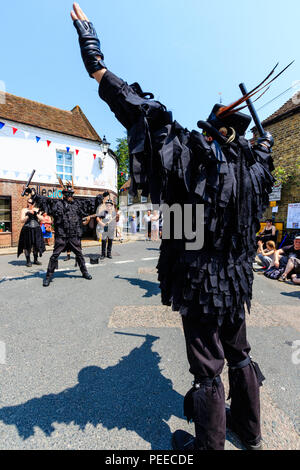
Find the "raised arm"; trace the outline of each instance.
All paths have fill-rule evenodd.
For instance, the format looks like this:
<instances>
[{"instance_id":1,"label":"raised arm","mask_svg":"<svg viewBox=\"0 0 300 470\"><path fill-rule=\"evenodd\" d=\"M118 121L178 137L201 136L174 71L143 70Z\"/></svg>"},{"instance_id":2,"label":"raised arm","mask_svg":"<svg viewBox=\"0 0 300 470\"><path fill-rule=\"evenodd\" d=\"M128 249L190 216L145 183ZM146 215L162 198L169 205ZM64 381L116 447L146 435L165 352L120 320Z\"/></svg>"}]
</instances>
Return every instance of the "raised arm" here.
<instances>
[{"instance_id":1,"label":"raised arm","mask_svg":"<svg viewBox=\"0 0 300 470\"><path fill-rule=\"evenodd\" d=\"M45 196L38 195L35 191L30 188L27 188L25 194L28 195L30 194L35 206L43 212L46 212L49 216L53 215L53 205L55 204L55 200Z\"/></svg>"},{"instance_id":2,"label":"raised arm","mask_svg":"<svg viewBox=\"0 0 300 470\"><path fill-rule=\"evenodd\" d=\"M136 123L140 121L141 117L145 117L150 120L150 125L155 121L155 127L157 128L163 123L168 123L172 121L171 115L166 111L166 107L157 101L153 100L153 93L144 93L138 83L130 85L118 77L108 70L104 62L104 56L102 52L100 43L93 25L77 3L74 3L71 17L73 21L79 37L79 42L82 58L87 71L90 77L95 79L99 84L99 95L109 106L123 126L129 131Z\"/></svg>"}]
</instances>

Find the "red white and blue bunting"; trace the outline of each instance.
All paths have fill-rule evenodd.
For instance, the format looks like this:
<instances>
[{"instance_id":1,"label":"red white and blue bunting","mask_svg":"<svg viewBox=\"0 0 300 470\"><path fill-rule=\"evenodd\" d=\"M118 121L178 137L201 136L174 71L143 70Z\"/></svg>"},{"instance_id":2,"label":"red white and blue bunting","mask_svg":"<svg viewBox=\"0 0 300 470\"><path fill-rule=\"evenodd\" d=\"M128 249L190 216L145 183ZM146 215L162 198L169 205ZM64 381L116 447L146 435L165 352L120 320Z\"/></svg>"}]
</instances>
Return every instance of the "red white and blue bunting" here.
<instances>
[{"instance_id":1,"label":"red white and blue bunting","mask_svg":"<svg viewBox=\"0 0 300 470\"><path fill-rule=\"evenodd\" d=\"M21 131L24 135L25 139L31 139L35 140L37 144L41 144L46 143L48 148L52 145L52 141L44 137L38 136L33 133L14 126L11 126L4 122L0 120L0 137L2 133L8 136L14 136L18 133L18 137ZM100 169L104 168L103 167L103 162L105 158L101 153L101 157L92 151L88 151L76 148L70 145L66 147L66 153L74 152L77 157L79 153L92 156L95 161L97 155L101 161Z\"/></svg>"}]
</instances>

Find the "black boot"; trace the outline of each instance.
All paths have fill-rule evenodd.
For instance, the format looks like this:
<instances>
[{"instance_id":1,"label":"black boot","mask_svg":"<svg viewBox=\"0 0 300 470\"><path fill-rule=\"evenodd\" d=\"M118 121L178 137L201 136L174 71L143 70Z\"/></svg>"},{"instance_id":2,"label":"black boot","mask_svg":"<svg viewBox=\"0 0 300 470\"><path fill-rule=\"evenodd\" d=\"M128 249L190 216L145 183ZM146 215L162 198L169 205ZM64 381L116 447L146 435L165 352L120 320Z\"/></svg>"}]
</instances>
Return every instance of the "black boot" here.
<instances>
[{"instance_id":1,"label":"black boot","mask_svg":"<svg viewBox=\"0 0 300 470\"><path fill-rule=\"evenodd\" d=\"M92 277L87 271L82 273L82 277L85 279L90 280L92 279Z\"/></svg>"},{"instance_id":2,"label":"black boot","mask_svg":"<svg viewBox=\"0 0 300 470\"><path fill-rule=\"evenodd\" d=\"M26 255L26 266L28 267L32 267L32 264L30 259L30 255Z\"/></svg>"},{"instance_id":3,"label":"black boot","mask_svg":"<svg viewBox=\"0 0 300 470\"><path fill-rule=\"evenodd\" d=\"M100 260L103 260L105 258L106 252L106 238L104 241L102 238L102 249L100 257Z\"/></svg>"},{"instance_id":4,"label":"black boot","mask_svg":"<svg viewBox=\"0 0 300 470\"><path fill-rule=\"evenodd\" d=\"M193 420L195 427L195 433L196 437L192 441L192 435L180 430L175 432L173 435L172 445L175 450L186 450L190 451L205 450L224 450L226 429L225 414L225 397L223 385L219 376L213 379L207 378L202 378L196 379L193 387L186 395L184 401L184 413L188 420Z\"/></svg>"},{"instance_id":5,"label":"black boot","mask_svg":"<svg viewBox=\"0 0 300 470\"><path fill-rule=\"evenodd\" d=\"M239 363L235 366L229 366L229 384L230 388L229 397L231 400L230 413L227 411L227 424L228 428L235 432L245 447L250 450L258 450L262 449L262 445L260 421L260 405L259 388L264 378L257 364L252 361L242 368Z\"/></svg>"},{"instance_id":6,"label":"black boot","mask_svg":"<svg viewBox=\"0 0 300 470\"><path fill-rule=\"evenodd\" d=\"M240 432L239 426L237 425L236 424L232 418L231 412L229 408L226 408L226 427L231 431L235 433L241 442L247 450L262 450L263 448L262 441L261 439L252 441L249 441L245 440L244 436Z\"/></svg>"},{"instance_id":7,"label":"black boot","mask_svg":"<svg viewBox=\"0 0 300 470\"><path fill-rule=\"evenodd\" d=\"M38 262L38 258L36 254L34 257L34 261L33 264L38 265L42 265L42 264L39 260Z\"/></svg>"},{"instance_id":8,"label":"black boot","mask_svg":"<svg viewBox=\"0 0 300 470\"><path fill-rule=\"evenodd\" d=\"M43 281L43 285L44 287L48 287L50 283L52 280L52 275L47 274Z\"/></svg>"},{"instance_id":9,"label":"black boot","mask_svg":"<svg viewBox=\"0 0 300 470\"><path fill-rule=\"evenodd\" d=\"M65 257L63 261L69 261L71 259L70 254L67 254L66 259Z\"/></svg>"},{"instance_id":10,"label":"black boot","mask_svg":"<svg viewBox=\"0 0 300 470\"><path fill-rule=\"evenodd\" d=\"M113 241L112 239L108 239L107 254L107 258L112 259L112 253L111 255L112 249L112 245Z\"/></svg>"},{"instance_id":11,"label":"black boot","mask_svg":"<svg viewBox=\"0 0 300 470\"><path fill-rule=\"evenodd\" d=\"M196 450L195 447L195 437L193 436L189 433L185 431L181 430L177 430L173 433L172 438L172 446L173 450L180 451L193 452Z\"/></svg>"}]
</instances>

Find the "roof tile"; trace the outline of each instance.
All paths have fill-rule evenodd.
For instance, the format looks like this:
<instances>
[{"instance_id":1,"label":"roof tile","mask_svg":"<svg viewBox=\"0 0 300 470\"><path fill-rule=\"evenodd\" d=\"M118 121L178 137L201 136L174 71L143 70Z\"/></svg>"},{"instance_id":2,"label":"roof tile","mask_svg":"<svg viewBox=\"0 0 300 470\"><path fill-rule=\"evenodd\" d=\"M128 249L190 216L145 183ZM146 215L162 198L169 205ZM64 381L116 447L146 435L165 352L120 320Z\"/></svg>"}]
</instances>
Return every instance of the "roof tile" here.
<instances>
[{"instance_id":1,"label":"roof tile","mask_svg":"<svg viewBox=\"0 0 300 470\"><path fill-rule=\"evenodd\" d=\"M7 93L5 93L5 103L0 105L0 118L9 120L24 124L33 126L89 140L101 142L101 139L79 106L75 106L71 111L67 111L30 100Z\"/></svg>"}]
</instances>

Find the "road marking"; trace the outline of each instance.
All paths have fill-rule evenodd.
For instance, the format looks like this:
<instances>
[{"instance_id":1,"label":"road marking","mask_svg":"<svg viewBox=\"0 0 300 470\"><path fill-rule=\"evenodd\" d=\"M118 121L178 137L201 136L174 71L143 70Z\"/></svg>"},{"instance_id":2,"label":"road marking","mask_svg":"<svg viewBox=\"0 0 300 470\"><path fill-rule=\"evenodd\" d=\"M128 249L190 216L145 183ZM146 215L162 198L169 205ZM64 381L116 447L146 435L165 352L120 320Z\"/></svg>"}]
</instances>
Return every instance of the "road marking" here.
<instances>
[{"instance_id":1,"label":"road marking","mask_svg":"<svg viewBox=\"0 0 300 470\"><path fill-rule=\"evenodd\" d=\"M118 264L131 263L136 261L138 260L123 260L125 261L120 261L114 262L114 264Z\"/></svg>"},{"instance_id":2,"label":"road marking","mask_svg":"<svg viewBox=\"0 0 300 470\"><path fill-rule=\"evenodd\" d=\"M147 258L143 258L140 260L144 261L151 260L159 259L159 257L149 257Z\"/></svg>"}]
</instances>

